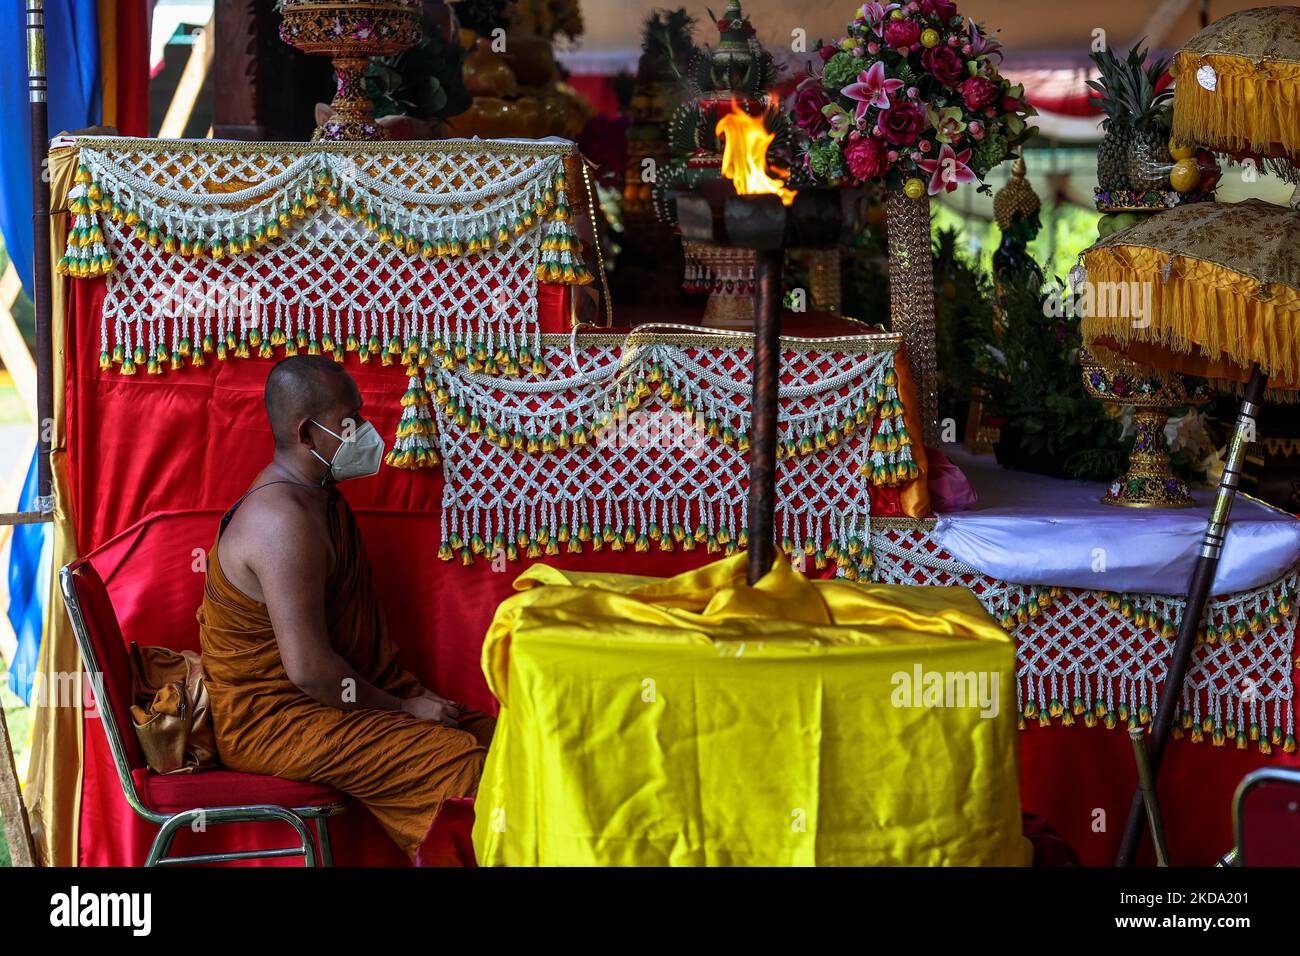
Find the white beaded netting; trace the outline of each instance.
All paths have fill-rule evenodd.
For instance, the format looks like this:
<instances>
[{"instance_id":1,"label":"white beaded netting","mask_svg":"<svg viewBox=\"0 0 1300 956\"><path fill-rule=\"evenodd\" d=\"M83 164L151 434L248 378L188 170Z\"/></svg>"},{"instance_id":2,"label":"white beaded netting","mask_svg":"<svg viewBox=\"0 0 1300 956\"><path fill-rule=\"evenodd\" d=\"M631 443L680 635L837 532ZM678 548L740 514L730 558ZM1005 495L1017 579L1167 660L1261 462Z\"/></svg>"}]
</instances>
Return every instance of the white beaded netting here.
<instances>
[{"instance_id":1,"label":"white beaded netting","mask_svg":"<svg viewBox=\"0 0 1300 956\"><path fill-rule=\"evenodd\" d=\"M940 547L926 530L872 529L873 579L890 584L967 587L1015 638L1017 647L1017 698L1021 721L1114 726L1120 722L1147 724L1155 713L1185 600L1180 597L1021 585L997 580L959 562ZM1174 732L1223 746L1295 751L1292 671L1297 614L1293 599L1300 581L1300 568L1293 568L1267 586L1210 600L1200 641L1196 646L1182 690Z\"/></svg>"},{"instance_id":2,"label":"white beaded netting","mask_svg":"<svg viewBox=\"0 0 1300 956\"><path fill-rule=\"evenodd\" d=\"M102 352L126 372L142 359L155 371L197 352L246 355L288 342L288 351L368 351L425 338L472 341L489 331L509 351L536 347L538 272L545 240L566 224L548 220L568 201L563 191L564 160L573 150L558 144L488 144L471 141L422 149L379 146L338 151L212 143L193 151L89 139L80 141L80 164L88 173L104 212L96 217L110 264L102 313Z\"/></svg>"},{"instance_id":3,"label":"white beaded netting","mask_svg":"<svg viewBox=\"0 0 1300 956\"><path fill-rule=\"evenodd\" d=\"M444 469L443 558L504 551L511 556L593 548L734 551L746 543L747 442L751 380L750 349L657 341L624 350L615 343L542 344L543 374L516 378L475 374L463 366L431 369L436 421L435 445ZM895 339L867 351L785 349L780 399L776 526L782 546L854 576L867 564L872 484L896 484L915 474L894 369Z\"/></svg>"}]
</instances>

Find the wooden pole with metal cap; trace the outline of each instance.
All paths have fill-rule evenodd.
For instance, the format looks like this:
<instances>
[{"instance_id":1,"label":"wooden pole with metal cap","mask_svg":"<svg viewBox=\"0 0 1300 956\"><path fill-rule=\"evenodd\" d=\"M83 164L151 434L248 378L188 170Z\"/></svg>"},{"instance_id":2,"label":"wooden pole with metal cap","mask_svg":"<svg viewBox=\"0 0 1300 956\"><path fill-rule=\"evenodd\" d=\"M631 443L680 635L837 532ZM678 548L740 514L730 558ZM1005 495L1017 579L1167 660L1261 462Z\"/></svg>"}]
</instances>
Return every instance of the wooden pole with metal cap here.
<instances>
[{"instance_id":1,"label":"wooden pole with metal cap","mask_svg":"<svg viewBox=\"0 0 1300 956\"><path fill-rule=\"evenodd\" d=\"M1252 369L1229 446L1213 506L1193 572L1185 606L1146 747L1150 768L1150 787L1153 799L1162 759L1181 699L1183 686L1219 561L1248 446L1255 440L1256 424L1268 377L1256 364ZM1140 784L1134 794L1116 865L1123 867L1132 865L1141 842L1146 815L1144 796Z\"/></svg>"},{"instance_id":2,"label":"wooden pole with metal cap","mask_svg":"<svg viewBox=\"0 0 1300 956\"><path fill-rule=\"evenodd\" d=\"M38 439L37 454L38 486L35 512L48 515L54 510L50 454L53 437L52 272L51 268L48 151L49 138L48 125L44 0L27 0L26 16L34 245L33 298L35 316L35 356L37 389Z\"/></svg>"}]
</instances>

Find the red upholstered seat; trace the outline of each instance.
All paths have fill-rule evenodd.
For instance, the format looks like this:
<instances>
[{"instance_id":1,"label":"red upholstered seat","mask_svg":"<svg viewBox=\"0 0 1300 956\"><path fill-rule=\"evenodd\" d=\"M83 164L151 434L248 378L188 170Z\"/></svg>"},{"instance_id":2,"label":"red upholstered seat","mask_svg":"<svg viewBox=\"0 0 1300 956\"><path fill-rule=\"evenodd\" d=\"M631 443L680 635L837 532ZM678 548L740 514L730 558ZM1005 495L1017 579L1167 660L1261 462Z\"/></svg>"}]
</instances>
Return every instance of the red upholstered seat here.
<instances>
[{"instance_id":1,"label":"red upholstered seat","mask_svg":"<svg viewBox=\"0 0 1300 956\"><path fill-rule=\"evenodd\" d=\"M231 810L215 822L246 823L275 821L293 824L299 835L301 852L309 865L332 865L326 818L347 802L346 795L328 786L224 769L165 775L150 770L145 763L130 714L131 682L127 642L105 584L93 563L97 551L63 568L60 584L85 666L95 690L99 723L107 739L127 800L137 813L159 826L147 863L212 862L212 855L168 857L176 831L193 818L186 815L196 810ZM234 857L240 859L297 854L298 848L292 847L242 851ZM315 848L307 825L317 821Z\"/></svg>"},{"instance_id":2,"label":"red upholstered seat","mask_svg":"<svg viewBox=\"0 0 1300 956\"><path fill-rule=\"evenodd\" d=\"M175 813L191 809L267 804L292 808L314 807L347 801L344 794L326 785L221 769L185 774L159 774L146 768L132 769L132 776L141 799L149 808L162 813Z\"/></svg>"}]
</instances>

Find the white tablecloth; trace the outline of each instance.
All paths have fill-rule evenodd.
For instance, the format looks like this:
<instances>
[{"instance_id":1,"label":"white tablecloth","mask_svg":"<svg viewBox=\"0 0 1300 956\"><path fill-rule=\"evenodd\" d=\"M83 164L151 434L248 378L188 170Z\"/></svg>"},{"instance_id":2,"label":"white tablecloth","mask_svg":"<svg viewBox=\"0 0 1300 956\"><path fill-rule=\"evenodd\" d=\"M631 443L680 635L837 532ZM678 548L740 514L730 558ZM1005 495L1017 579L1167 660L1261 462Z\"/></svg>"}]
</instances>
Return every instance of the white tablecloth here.
<instances>
[{"instance_id":1,"label":"white tablecloth","mask_svg":"<svg viewBox=\"0 0 1300 956\"><path fill-rule=\"evenodd\" d=\"M1104 484L1066 481L1004 469L991 456L973 456L961 449L942 448L976 488L980 500L970 511L939 515L933 537L954 557L992 577L1016 583L1157 594L1185 594L1214 493L1211 489L1193 491L1198 507L1178 509L1132 509L1100 504ZM1300 519L1259 502L1238 496L1215 582L1214 594L1226 594L1255 588L1275 580L1300 561Z\"/></svg>"}]
</instances>

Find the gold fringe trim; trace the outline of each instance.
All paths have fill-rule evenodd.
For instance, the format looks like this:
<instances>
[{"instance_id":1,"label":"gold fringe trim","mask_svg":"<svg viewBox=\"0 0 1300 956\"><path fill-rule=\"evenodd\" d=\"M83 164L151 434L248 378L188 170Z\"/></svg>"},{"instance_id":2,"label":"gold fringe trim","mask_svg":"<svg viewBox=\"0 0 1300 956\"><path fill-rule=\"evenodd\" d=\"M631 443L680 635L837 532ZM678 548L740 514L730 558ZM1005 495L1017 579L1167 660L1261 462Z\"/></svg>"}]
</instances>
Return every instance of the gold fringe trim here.
<instances>
[{"instance_id":1,"label":"gold fringe trim","mask_svg":"<svg viewBox=\"0 0 1300 956\"><path fill-rule=\"evenodd\" d=\"M1105 246L1085 252L1084 261L1089 284L1146 282L1152 290L1149 316L1144 327L1136 328L1133 315L1085 317L1082 324L1085 341L1108 338L1122 345L1145 343L1169 349L1174 367L1194 375L1202 373L1177 360L1196 351L1209 362L1225 359L1245 370L1257 362L1278 387L1300 385L1300 291L1278 284L1266 284L1203 260L1177 257L1152 249L1133 246Z\"/></svg>"},{"instance_id":2,"label":"gold fringe trim","mask_svg":"<svg viewBox=\"0 0 1300 956\"><path fill-rule=\"evenodd\" d=\"M1247 150L1267 155L1279 145L1290 154L1300 154L1300 64L1270 61L1256 63L1245 57L1201 54L1193 51L1181 51L1175 56L1174 73L1179 79L1175 99L1173 132L1175 137L1183 141L1234 151ZM1208 64L1217 74L1215 91L1206 89L1197 80L1197 71Z\"/></svg>"},{"instance_id":3,"label":"gold fringe trim","mask_svg":"<svg viewBox=\"0 0 1300 956\"><path fill-rule=\"evenodd\" d=\"M555 142L458 138L432 141L322 141L300 142L276 141L250 143L245 141L219 140L186 140L154 139L112 136L80 135L73 137L75 148L89 147L147 153L171 153L182 147L186 153L224 152L259 155L300 155L326 152L331 153L369 152L389 154L414 153L466 153L577 156L579 152L576 144L566 141Z\"/></svg>"}]
</instances>

